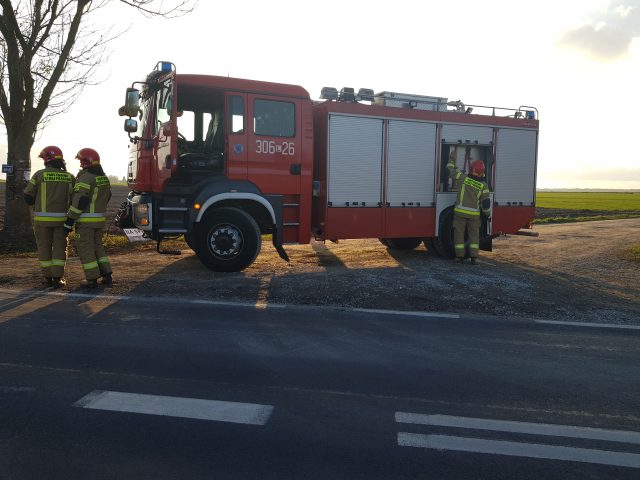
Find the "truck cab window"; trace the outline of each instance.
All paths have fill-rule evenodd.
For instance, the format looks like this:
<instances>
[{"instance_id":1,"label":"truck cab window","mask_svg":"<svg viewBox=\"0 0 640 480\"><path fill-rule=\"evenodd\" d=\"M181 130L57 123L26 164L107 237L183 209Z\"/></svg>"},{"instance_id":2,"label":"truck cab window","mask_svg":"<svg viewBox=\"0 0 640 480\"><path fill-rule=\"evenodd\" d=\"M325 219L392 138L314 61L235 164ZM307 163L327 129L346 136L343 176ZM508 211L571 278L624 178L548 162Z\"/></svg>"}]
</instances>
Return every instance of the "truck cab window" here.
<instances>
[{"instance_id":1,"label":"truck cab window","mask_svg":"<svg viewBox=\"0 0 640 480\"><path fill-rule=\"evenodd\" d=\"M295 137L295 107L293 103L288 102L265 100L255 100L254 105L254 133L258 135L281 137Z\"/></svg>"},{"instance_id":2,"label":"truck cab window","mask_svg":"<svg viewBox=\"0 0 640 480\"><path fill-rule=\"evenodd\" d=\"M193 111L182 111L182 115L178 116L177 122L179 134L187 141L192 143L195 138L195 115Z\"/></svg>"},{"instance_id":3,"label":"truck cab window","mask_svg":"<svg viewBox=\"0 0 640 480\"><path fill-rule=\"evenodd\" d=\"M223 106L217 102L206 106L206 110L193 109L189 111L181 105L177 106L182 113L178 118L178 152L179 152L177 181L184 182L191 182L194 178L209 175L220 174L224 168L224 141Z\"/></svg>"},{"instance_id":4,"label":"truck cab window","mask_svg":"<svg viewBox=\"0 0 640 480\"><path fill-rule=\"evenodd\" d=\"M230 99L231 132L231 133L236 134L240 134L244 133L244 105L243 98L238 96L232 96Z\"/></svg>"}]
</instances>

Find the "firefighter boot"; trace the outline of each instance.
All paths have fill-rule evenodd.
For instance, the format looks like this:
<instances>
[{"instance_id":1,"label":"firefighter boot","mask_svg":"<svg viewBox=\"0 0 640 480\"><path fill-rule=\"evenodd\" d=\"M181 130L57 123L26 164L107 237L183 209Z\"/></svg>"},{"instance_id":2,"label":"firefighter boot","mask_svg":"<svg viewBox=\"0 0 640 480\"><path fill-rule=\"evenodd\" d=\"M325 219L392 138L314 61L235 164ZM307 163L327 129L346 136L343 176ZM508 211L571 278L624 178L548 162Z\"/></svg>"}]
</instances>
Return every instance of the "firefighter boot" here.
<instances>
[{"instance_id":1,"label":"firefighter boot","mask_svg":"<svg viewBox=\"0 0 640 480\"><path fill-rule=\"evenodd\" d=\"M455 263L458 264L463 264L464 262L464 258L462 257L458 257L455 259Z\"/></svg>"},{"instance_id":2,"label":"firefighter boot","mask_svg":"<svg viewBox=\"0 0 640 480\"><path fill-rule=\"evenodd\" d=\"M477 265L477 261L475 257L472 257L470 261L471 265Z\"/></svg>"},{"instance_id":3,"label":"firefighter boot","mask_svg":"<svg viewBox=\"0 0 640 480\"><path fill-rule=\"evenodd\" d=\"M64 287L66 285L66 281L64 278L60 277L56 277L52 278L52 285L54 289L56 289Z\"/></svg>"},{"instance_id":4,"label":"firefighter boot","mask_svg":"<svg viewBox=\"0 0 640 480\"><path fill-rule=\"evenodd\" d=\"M82 288L83 287L86 288L90 288L94 289L97 288L97 279L93 279L89 280L82 280L80 284Z\"/></svg>"},{"instance_id":5,"label":"firefighter boot","mask_svg":"<svg viewBox=\"0 0 640 480\"><path fill-rule=\"evenodd\" d=\"M112 274L110 273L102 276L101 283L101 284L106 285L112 285L113 283Z\"/></svg>"},{"instance_id":6,"label":"firefighter boot","mask_svg":"<svg viewBox=\"0 0 640 480\"><path fill-rule=\"evenodd\" d=\"M49 288L53 286L53 278L49 277L43 277L42 281L41 282L41 286L45 288Z\"/></svg>"}]
</instances>

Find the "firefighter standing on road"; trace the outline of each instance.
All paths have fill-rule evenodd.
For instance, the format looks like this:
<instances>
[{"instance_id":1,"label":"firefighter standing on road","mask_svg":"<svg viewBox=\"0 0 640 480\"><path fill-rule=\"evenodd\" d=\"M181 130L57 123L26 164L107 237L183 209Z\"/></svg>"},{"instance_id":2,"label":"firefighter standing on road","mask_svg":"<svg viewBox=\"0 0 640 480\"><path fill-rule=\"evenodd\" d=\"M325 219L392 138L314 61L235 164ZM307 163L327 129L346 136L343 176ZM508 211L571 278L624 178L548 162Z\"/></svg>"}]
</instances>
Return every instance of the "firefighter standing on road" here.
<instances>
[{"instance_id":1,"label":"firefighter standing on road","mask_svg":"<svg viewBox=\"0 0 640 480\"><path fill-rule=\"evenodd\" d=\"M67 240L63 226L74 186L74 176L67 172L62 150L56 146L47 146L40 152L39 157L43 159L45 168L36 172L30 180L24 192L25 202L34 207L34 231L37 243L39 261L44 279L43 284L47 287L59 288L65 285L64 272L67 255Z\"/></svg>"},{"instance_id":2,"label":"firefighter standing on road","mask_svg":"<svg viewBox=\"0 0 640 480\"><path fill-rule=\"evenodd\" d=\"M455 163L456 156L452 150L447 167L455 181L458 191L456 202L454 208L454 218L453 225L456 262L463 263L465 254L465 229L468 235L471 263L475 265L479 250L480 220L481 211L488 221L490 217L490 192L487 185L483 180L485 168L484 163L479 160L472 161L470 165L471 175L458 171Z\"/></svg>"},{"instance_id":3,"label":"firefighter standing on road","mask_svg":"<svg viewBox=\"0 0 640 480\"><path fill-rule=\"evenodd\" d=\"M112 271L102 243L102 235L106 217L106 208L111 196L110 183L100 164L100 158L97 152L90 148L82 148L75 157L80 161L81 171L78 173L70 207L68 211L64 227L69 233L75 224L75 233L76 245L86 279L81 282L81 286L91 288L97 287L97 278L102 277L102 284L112 284Z\"/></svg>"}]
</instances>

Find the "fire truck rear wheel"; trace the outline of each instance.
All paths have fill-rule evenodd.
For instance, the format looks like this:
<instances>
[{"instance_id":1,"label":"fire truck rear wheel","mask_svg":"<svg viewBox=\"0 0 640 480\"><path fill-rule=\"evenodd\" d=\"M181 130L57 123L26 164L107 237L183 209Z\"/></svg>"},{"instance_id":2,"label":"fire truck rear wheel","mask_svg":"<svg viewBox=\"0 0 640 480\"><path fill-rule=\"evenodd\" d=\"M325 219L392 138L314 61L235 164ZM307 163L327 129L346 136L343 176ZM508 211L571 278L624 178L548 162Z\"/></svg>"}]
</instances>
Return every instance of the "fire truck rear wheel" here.
<instances>
[{"instance_id":1,"label":"fire truck rear wheel","mask_svg":"<svg viewBox=\"0 0 640 480\"><path fill-rule=\"evenodd\" d=\"M223 207L214 210L207 215L196 231L195 240L195 252L204 265L215 271L231 272L240 271L251 265L259 253L261 246L261 239L260 230L255 220L246 212L240 209L231 207Z\"/></svg>"},{"instance_id":2,"label":"fire truck rear wheel","mask_svg":"<svg viewBox=\"0 0 640 480\"><path fill-rule=\"evenodd\" d=\"M418 247L422 242L422 238L388 238L379 240L390 248L396 250L412 250Z\"/></svg>"},{"instance_id":3,"label":"fire truck rear wheel","mask_svg":"<svg viewBox=\"0 0 640 480\"><path fill-rule=\"evenodd\" d=\"M433 246L435 250L441 257L448 258L454 258L455 256L454 238L453 231L453 222L454 214L453 207L449 207L442 212L439 219L439 235L432 239ZM468 242L465 234L465 258L469 256Z\"/></svg>"}]
</instances>

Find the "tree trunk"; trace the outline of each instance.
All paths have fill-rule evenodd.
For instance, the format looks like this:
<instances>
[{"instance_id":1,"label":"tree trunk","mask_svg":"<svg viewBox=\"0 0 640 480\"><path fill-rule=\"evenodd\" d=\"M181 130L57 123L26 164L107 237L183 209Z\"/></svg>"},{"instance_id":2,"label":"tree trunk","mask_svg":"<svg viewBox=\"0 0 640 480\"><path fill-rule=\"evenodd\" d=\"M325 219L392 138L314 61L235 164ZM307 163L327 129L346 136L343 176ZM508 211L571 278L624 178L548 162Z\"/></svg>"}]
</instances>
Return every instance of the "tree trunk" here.
<instances>
[{"instance_id":1,"label":"tree trunk","mask_svg":"<svg viewBox=\"0 0 640 480\"><path fill-rule=\"evenodd\" d=\"M0 242L3 251L16 251L33 250L36 244L31 221L31 208L24 201L23 192L32 174L31 169L30 151L34 141L30 135L18 134L17 138L8 134L8 146L7 163L13 166L13 173L7 173L5 198L6 202L4 220L4 227L0 234Z\"/></svg>"}]
</instances>

